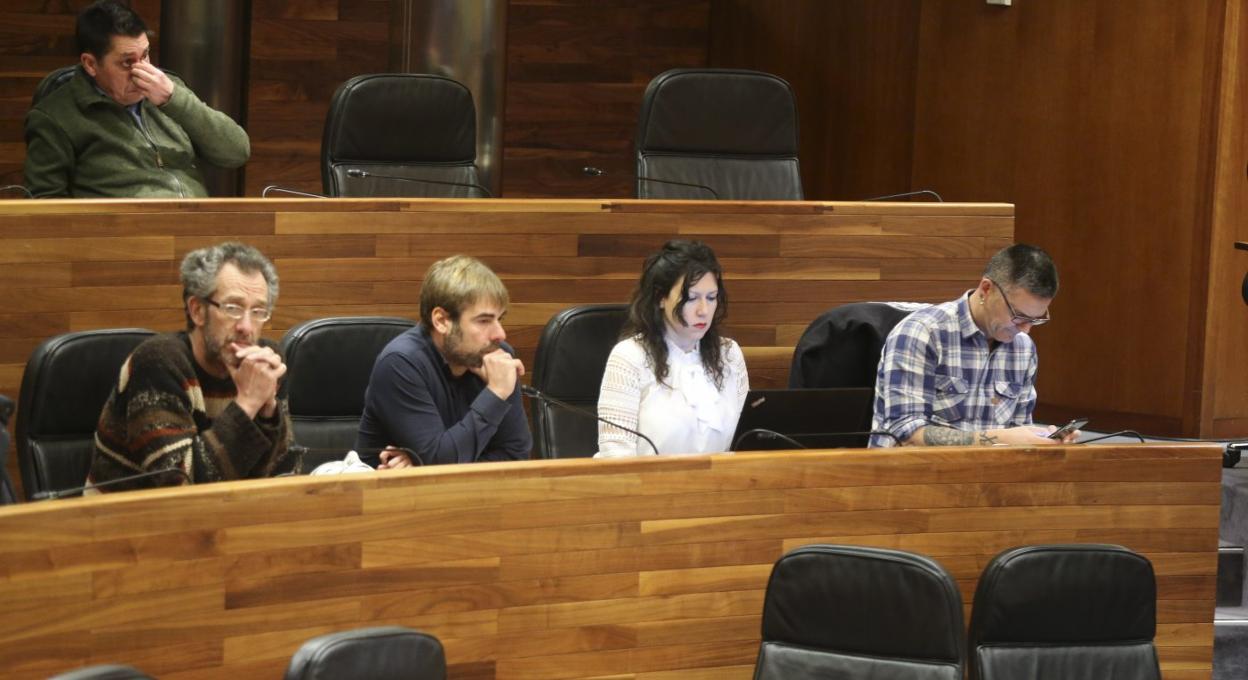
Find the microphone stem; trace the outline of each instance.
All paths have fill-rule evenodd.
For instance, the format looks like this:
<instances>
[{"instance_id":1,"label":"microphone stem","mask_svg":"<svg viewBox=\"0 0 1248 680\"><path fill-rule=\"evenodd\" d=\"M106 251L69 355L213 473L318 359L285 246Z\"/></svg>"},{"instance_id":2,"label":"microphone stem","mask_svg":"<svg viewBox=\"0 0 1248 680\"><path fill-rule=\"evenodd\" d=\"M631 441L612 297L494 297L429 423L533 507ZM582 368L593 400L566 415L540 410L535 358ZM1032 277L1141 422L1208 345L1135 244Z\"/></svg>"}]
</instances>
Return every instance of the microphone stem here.
<instances>
[{"instance_id":1,"label":"microphone stem","mask_svg":"<svg viewBox=\"0 0 1248 680\"><path fill-rule=\"evenodd\" d=\"M561 407L581 414L635 435L647 442L651 447L655 454L659 454L657 447L649 437L639 431L622 426L586 409L567 403L543 393L535 388L528 386L521 386L522 394L541 400L546 401Z\"/></svg>"}]
</instances>

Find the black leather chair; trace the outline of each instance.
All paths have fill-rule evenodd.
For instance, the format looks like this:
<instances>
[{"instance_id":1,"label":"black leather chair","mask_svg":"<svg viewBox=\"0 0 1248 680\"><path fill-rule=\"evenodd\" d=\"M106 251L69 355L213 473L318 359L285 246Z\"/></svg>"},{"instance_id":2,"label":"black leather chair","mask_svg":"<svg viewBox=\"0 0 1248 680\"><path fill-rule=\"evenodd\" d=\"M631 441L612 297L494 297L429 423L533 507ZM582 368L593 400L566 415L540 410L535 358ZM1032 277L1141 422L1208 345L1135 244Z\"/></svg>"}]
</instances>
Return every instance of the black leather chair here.
<instances>
[{"instance_id":1,"label":"black leather chair","mask_svg":"<svg viewBox=\"0 0 1248 680\"><path fill-rule=\"evenodd\" d=\"M0 505L12 504L17 502L15 491L8 473L8 462L7 458L10 442L7 426L14 410L14 402L6 396L0 394Z\"/></svg>"},{"instance_id":2,"label":"black leather chair","mask_svg":"<svg viewBox=\"0 0 1248 680\"><path fill-rule=\"evenodd\" d=\"M51 72L40 81L33 94L31 104L32 108L40 102L42 98L59 88L72 78L77 67L76 64L59 68Z\"/></svg>"},{"instance_id":3,"label":"black leather chair","mask_svg":"<svg viewBox=\"0 0 1248 680\"><path fill-rule=\"evenodd\" d=\"M1154 640L1156 624L1156 586L1152 565L1146 558L1120 546L1087 544L1018 547L997 555L983 571L975 594L970 627L970 680L1034 680L1056 678L1067 680L1145 680L1161 678Z\"/></svg>"},{"instance_id":4,"label":"black leather chair","mask_svg":"<svg viewBox=\"0 0 1248 680\"><path fill-rule=\"evenodd\" d=\"M308 471L328 460L340 459L354 447L363 410L365 392L377 355L394 338L416 324L413 320L393 317L334 317L308 321L290 328L281 339L280 348L288 368L285 386L296 443L313 449L304 455L303 470Z\"/></svg>"},{"instance_id":5,"label":"black leather chair","mask_svg":"<svg viewBox=\"0 0 1248 680\"><path fill-rule=\"evenodd\" d=\"M825 312L815 319L803 333L796 345L789 375L789 388L874 387L880 358L885 340L894 326L911 313L929 305L918 303L893 303L866 302L841 305Z\"/></svg>"},{"instance_id":6,"label":"black leather chair","mask_svg":"<svg viewBox=\"0 0 1248 680\"><path fill-rule=\"evenodd\" d=\"M443 647L436 637L398 626L387 626L346 631L319 636L305 642L292 658L284 676L285 680L445 680L447 670Z\"/></svg>"},{"instance_id":7,"label":"black leather chair","mask_svg":"<svg viewBox=\"0 0 1248 680\"><path fill-rule=\"evenodd\" d=\"M652 79L643 96L635 144L638 198L749 200L802 200L803 193L798 161L798 124L795 97L789 84L781 78L757 71L701 68L669 70Z\"/></svg>"},{"instance_id":8,"label":"black leather chair","mask_svg":"<svg viewBox=\"0 0 1248 680\"><path fill-rule=\"evenodd\" d=\"M17 450L25 495L28 500L39 491L53 491L83 486L90 467L94 433L102 408L117 380L121 366L136 346L154 333L145 329L127 328L74 332L54 337L39 345L28 360L22 380L16 426Z\"/></svg>"},{"instance_id":9,"label":"black leather chair","mask_svg":"<svg viewBox=\"0 0 1248 680\"><path fill-rule=\"evenodd\" d=\"M476 113L471 93L464 85L445 77L421 74L372 74L353 77L338 88L330 104L323 135L321 161L323 193L333 197L443 197L476 198L485 197L476 166ZM381 175L409 178L409 180L387 179ZM374 176L351 176L361 172Z\"/></svg>"},{"instance_id":10,"label":"black leather chair","mask_svg":"<svg viewBox=\"0 0 1248 680\"><path fill-rule=\"evenodd\" d=\"M532 386L545 394L595 413L606 363L612 349L619 339L621 329L627 316L627 304L596 304L573 307L559 312L545 326L539 340L533 369ZM592 456L598 449L598 422L585 415L534 399L529 402L534 424L535 455L545 458L583 457Z\"/></svg>"},{"instance_id":11,"label":"black leather chair","mask_svg":"<svg viewBox=\"0 0 1248 680\"><path fill-rule=\"evenodd\" d=\"M892 680L962 680L964 665L964 633L961 597L954 579L942 566L927 557L901 551L853 546L809 545L786 553L774 566L765 595L761 645L754 676L755 680L812 680L828 678L888 678Z\"/></svg>"},{"instance_id":12,"label":"black leather chair","mask_svg":"<svg viewBox=\"0 0 1248 680\"><path fill-rule=\"evenodd\" d=\"M130 666L111 664L107 665L98 665L74 670L54 676L48 680L153 680L150 676Z\"/></svg>"}]
</instances>

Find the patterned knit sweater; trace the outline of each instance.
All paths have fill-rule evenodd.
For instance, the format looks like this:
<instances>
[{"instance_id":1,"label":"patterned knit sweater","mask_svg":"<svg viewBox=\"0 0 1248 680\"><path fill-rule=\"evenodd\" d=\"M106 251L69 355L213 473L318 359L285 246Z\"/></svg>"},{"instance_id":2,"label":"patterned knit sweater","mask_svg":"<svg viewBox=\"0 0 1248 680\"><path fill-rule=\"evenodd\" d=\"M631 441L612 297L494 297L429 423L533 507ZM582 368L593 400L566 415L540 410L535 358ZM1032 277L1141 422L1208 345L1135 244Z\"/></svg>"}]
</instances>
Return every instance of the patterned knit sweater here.
<instances>
[{"instance_id":1,"label":"patterned knit sweater","mask_svg":"<svg viewBox=\"0 0 1248 680\"><path fill-rule=\"evenodd\" d=\"M233 401L237 392L233 380L214 377L203 371L194 358L187 332L154 336L140 344L121 367L118 382L104 406L97 426L89 483L97 483L153 470L180 468L194 483L266 477L298 469L299 455L287 452L291 430L287 402L279 394L278 411L272 418L251 418ZM124 484L112 485L99 490L106 491L186 484L188 480L175 473Z\"/></svg>"}]
</instances>

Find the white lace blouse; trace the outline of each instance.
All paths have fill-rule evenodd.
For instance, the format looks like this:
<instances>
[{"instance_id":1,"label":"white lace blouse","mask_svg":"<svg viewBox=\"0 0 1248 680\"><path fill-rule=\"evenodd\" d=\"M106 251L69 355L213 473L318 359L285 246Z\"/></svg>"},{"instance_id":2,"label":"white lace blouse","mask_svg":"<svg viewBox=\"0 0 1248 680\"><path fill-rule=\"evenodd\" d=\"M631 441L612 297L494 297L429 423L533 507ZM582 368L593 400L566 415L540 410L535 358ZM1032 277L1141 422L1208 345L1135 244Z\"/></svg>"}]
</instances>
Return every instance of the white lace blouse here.
<instances>
[{"instance_id":1,"label":"white lace blouse","mask_svg":"<svg viewBox=\"0 0 1248 680\"><path fill-rule=\"evenodd\" d=\"M597 412L604 418L641 432L651 438L661 454L690 454L728 451L750 385L742 351L735 341L725 339L723 387L717 389L712 378L704 368L697 346L690 352L684 352L668 339L668 373L663 384L658 383L643 346L635 337L619 342L613 349L608 360L600 392ZM656 453L645 440L600 421L598 458L652 455Z\"/></svg>"}]
</instances>

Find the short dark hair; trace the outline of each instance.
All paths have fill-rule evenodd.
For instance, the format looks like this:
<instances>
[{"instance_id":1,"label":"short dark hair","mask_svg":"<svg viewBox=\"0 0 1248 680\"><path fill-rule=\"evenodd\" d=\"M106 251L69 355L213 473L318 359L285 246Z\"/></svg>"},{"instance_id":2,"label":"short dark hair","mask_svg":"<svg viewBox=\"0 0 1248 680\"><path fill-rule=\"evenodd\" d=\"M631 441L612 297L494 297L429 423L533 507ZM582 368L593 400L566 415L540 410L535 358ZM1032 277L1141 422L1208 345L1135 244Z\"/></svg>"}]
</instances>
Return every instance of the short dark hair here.
<instances>
[{"instance_id":1,"label":"short dark hair","mask_svg":"<svg viewBox=\"0 0 1248 680\"><path fill-rule=\"evenodd\" d=\"M141 17L126 4L115 0L98 0L78 14L76 26L76 40L79 53L90 53L100 60L109 52L113 35L136 37L147 33L148 29Z\"/></svg>"},{"instance_id":2,"label":"short dark hair","mask_svg":"<svg viewBox=\"0 0 1248 680\"><path fill-rule=\"evenodd\" d=\"M1011 288L1020 287L1030 294L1043 299L1053 299L1056 295L1060 286L1056 267L1051 257L1041 248L1026 244L1015 244L999 250L990 260L983 275L999 285Z\"/></svg>"},{"instance_id":3,"label":"short dark hair","mask_svg":"<svg viewBox=\"0 0 1248 680\"><path fill-rule=\"evenodd\" d=\"M658 382L663 384L667 376L668 349L665 338L666 328L662 303L674 286L680 283L682 299L681 308L689 301L689 289L708 273L714 276L718 289L718 303L708 329L700 343L699 351L704 366L718 387L722 387L724 372L723 342L720 335L720 325L727 313L727 293L723 282L722 269L712 249L701 242L675 239L669 241L657 252L649 256L644 263L640 280L632 295L628 317L622 332L622 338L636 337L644 349Z\"/></svg>"}]
</instances>

